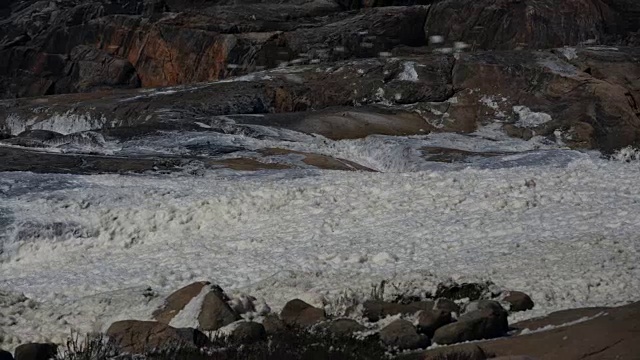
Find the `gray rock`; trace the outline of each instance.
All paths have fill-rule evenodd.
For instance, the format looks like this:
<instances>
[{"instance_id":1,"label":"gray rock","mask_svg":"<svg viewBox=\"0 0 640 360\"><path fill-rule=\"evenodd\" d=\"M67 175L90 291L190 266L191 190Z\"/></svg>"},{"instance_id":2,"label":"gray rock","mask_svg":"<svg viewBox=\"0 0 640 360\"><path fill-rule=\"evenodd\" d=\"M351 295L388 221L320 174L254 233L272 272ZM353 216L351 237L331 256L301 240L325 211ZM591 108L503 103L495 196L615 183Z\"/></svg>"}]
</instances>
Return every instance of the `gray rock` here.
<instances>
[{"instance_id":1,"label":"gray rock","mask_svg":"<svg viewBox=\"0 0 640 360\"><path fill-rule=\"evenodd\" d=\"M506 311L499 302L493 300L489 300L483 299L485 300L481 300L473 301L467 304L462 315L461 320L465 314L476 311L481 310L489 310L494 313L499 314L506 313Z\"/></svg>"},{"instance_id":2,"label":"gray rock","mask_svg":"<svg viewBox=\"0 0 640 360\"><path fill-rule=\"evenodd\" d=\"M415 327L407 320L398 319L380 330L379 335L382 342L388 346L392 347L396 347L400 349L414 349L425 348L430 345L430 341L428 337L417 332Z\"/></svg>"},{"instance_id":3,"label":"gray rock","mask_svg":"<svg viewBox=\"0 0 640 360\"><path fill-rule=\"evenodd\" d=\"M54 359L57 354L58 346L54 344L46 343L29 343L20 345L16 348L14 353L15 357L15 360L47 360Z\"/></svg>"},{"instance_id":4,"label":"gray rock","mask_svg":"<svg viewBox=\"0 0 640 360\"><path fill-rule=\"evenodd\" d=\"M280 316L284 323L291 326L306 328L316 324L322 321L326 320L326 315L323 309L316 308L305 302L299 299L295 299L288 302L281 312Z\"/></svg>"},{"instance_id":5,"label":"gray rock","mask_svg":"<svg viewBox=\"0 0 640 360\"><path fill-rule=\"evenodd\" d=\"M432 310L428 311L421 311L418 315L418 324L417 326L418 332L426 335L432 337L435 331L439 328L452 322L452 317L450 311L438 310Z\"/></svg>"},{"instance_id":6,"label":"gray rock","mask_svg":"<svg viewBox=\"0 0 640 360\"><path fill-rule=\"evenodd\" d=\"M436 300L433 310L441 310L456 313L454 314L459 314L461 309L460 310L460 306L453 301L449 299L444 298L440 298Z\"/></svg>"},{"instance_id":7,"label":"gray rock","mask_svg":"<svg viewBox=\"0 0 640 360\"><path fill-rule=\"evenodd\" d=\"M200 323L199 329L206 331L213 331L230 324L240 319L239 315L229 306L227 302L223 300L224 298L219 292L213 291L206 295L203 302L201 311L198 317L199 325Z\"/></svg>"},{"instance_id":8,"label":"gray rock","mask_svg":"<svg viewBox=\"0 0 640 360\"><path fill-rule=\"evenodd\" d=\"M439 344L452 344L460 342L494 338L504 335L508 330L508 325L507 312L497 302L488 300L482 300L471 304L471 310L459 317L458 321L441 327L436 330L433 337L433 341Z\"/></svg>"}]
</instances>

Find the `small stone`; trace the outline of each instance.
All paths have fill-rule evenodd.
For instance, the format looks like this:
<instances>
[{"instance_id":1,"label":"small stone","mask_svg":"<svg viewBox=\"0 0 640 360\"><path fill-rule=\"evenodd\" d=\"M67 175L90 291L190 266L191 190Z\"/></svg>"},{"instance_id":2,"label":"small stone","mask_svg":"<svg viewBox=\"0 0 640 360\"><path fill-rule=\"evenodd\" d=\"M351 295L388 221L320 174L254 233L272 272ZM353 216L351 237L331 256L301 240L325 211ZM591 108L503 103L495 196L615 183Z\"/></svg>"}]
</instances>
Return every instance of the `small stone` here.
<instances>
[{"instance_id":1,"label":"small stone","mask_svg":"<svg viewBox=\"0 0 640 360\"><path fill-rule=\"evenodd\" d=\"M516 312L529 310L534 307L534 303L530 297L526 294L522 292L518 291L508 291L501 300L510 304L510 312Z\"/></svg>"},{"instance_id":2,"label":"small stone","mask_svg":"<svg viewBox=\"0 0 640 360\"><path fill-rule=\"evenodd\" d=\"M235 342L239 344L249 344L257 342L266 339L267 334L265 328L262 323L243 321L238 323L231 333L231 339Z\"/></svg>"},{"instance_id":3,"label":"small stone","mask_svg":"<svg viewBox=\"0 0 640 360\"><path fill-rule=\"evenodd\" d=\"M410 322L406 320L399 319L394 321L382 329L379 333L380 338L385 345L392 347L396 347L402 350L407 350L425 348L430 345L430 341L428 337L417 332L415 327Z\"/></svg>"},{"instance_id":4,"label":"small stone","mask_svg":"<svg viewBox=\"0 0 640 360\"><path fill-rule=\"evenodd\" d=\"M442 310L432 310L428 311L421 311L418 315L418 321L417 328L419 333L432 337L435 331L439 328L452 322L451 312Z\"/></svg>"},{"instance_id":5,"label":"small stone","mask_svg":"<svg viewBox=\"0 0 640 360\"><path fill-rule=\"evenodd\" d=\"M284 323L290 326L302 327L304 328L309 327L326 320L326 315L323 309L316 308L299 299L295 299L288 302L281 312L280 316Z\"/></svg>"},{"instance_id":6,"label":"small stone","mask_svg":"<svg viewBox=\"0 0 640 360\"><path fill-rule=\"evenodd\" d=\"M29 343L20 345L15 349L15 360L48 360L53 359L57 356L58 347L57 345L48 343Z\"/></svg>"}]
</instances>

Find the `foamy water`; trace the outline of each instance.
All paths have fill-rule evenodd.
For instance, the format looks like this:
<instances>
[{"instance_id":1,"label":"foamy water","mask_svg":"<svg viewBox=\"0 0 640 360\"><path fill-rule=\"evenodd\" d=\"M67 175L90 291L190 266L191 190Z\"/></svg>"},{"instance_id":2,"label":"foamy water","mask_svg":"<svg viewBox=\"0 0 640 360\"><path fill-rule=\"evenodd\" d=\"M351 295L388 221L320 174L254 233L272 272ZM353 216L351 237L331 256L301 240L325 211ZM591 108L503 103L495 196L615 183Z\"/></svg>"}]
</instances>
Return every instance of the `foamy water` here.
<instances>
[{"instance_id":1,"label":"foamy water","mask_svg":"<svg viewBox=\"0 0 640 360\"><path fill-rule=\"evenodd\" d=\"M4 306L2 331L3 346L11 348L23 341L44 340L62 341L72 329L82 332L103 329L118 318L148 318L161 299L149 300L141 295L147 286L164 295L195 280L213 280L232 293L246 292L265 300L274 310L297 296L321 296L331 301L347 290L367 292L372 284L383 279L424 289L446 279L473 280L490 279L502 288L524 290L532 295L537 308L518 317L529 317L568 307L614 305L636 299L640 293L638 196L637 185L638 163L608 161L589 154L563 150L533 151L493 160L492 166L429 168L427 163L406 162L404 151L395 159L385 158L394 152L367 148L367 144L381 145L375 138L334 144L323 149L350 159L367 159L385 173L353 173L311 170L269 171L242 174L227 170L195 176L181 173L166 175L56 175L20 173L0 173L0 231L3 235L0 287ZM392 148L417 139L385 138ZM15 299L22 292L35 301L33 305ZM453 141L453 135L437 141Z\"/></svg>"},{"instance_id":2,"label":"foamy water","mask_svg":"<svg viewBox=\"0 0 640 360\"><path fill-rule=\"evenodd\" d=\"M147 319L167 294L192 281L211 280L233 294L247 293L258 297L276 310L296 296L333 306L344 293L367 294L372 284L388 279L401 291L432 290L437 283L451 278L462 281L491 280L504 289L524 290L534 298L536 309L513 316L511 320L527 318L570 307L615 305L636 299L640 291L640 232L637 153L621 154L618 161L605 160L598 154L564 149L561 142L537 136L528 141L506 137L496 124L483 127L473 134L433 134L407 137L371 136L363 139L334 141L321 136L256 125L240 125L229 117L191 118L195 131L164 131L123 139L81 132L107 125L91 122L80 125L74 117L47 123L51 130L73 134L57 138L39 150L72 153L90 152L124 157L155 156L206 158L255 157L261 148L279 148L319 154L350 160L379 172L320 171L300 162L296 155L283 155L280 160L302 167L296 170L237 172L226 169L121 175L0 174L0 346L11 349L23 341L63 341L71 332L102 331L117 319ZM430 162L423 148L455 149L471 153L464 161L451 163ZM160 295L150 299L148 287Z\"/></svg>"}]
</instances>

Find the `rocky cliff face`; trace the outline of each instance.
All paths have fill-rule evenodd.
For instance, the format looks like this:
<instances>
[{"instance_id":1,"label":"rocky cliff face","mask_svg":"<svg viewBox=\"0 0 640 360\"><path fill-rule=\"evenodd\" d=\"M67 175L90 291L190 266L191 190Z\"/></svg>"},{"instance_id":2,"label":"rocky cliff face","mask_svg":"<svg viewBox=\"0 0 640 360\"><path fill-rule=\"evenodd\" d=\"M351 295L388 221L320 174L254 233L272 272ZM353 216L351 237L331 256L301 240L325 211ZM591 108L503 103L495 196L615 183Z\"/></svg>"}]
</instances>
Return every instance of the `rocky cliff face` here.
<instances>
[{"instance_id":1,"label":"rocky cliff face","mask_svg":"<svg viewBox=\"0 0 640 360\"><path fill-rule=\"evenodd\" d=\"M444 36L446 43L464 42L473 49L538 49L585 43L610 44L624 42L629 33L638 29L638 5L627 0L574 0L559 2L548 0L484 0L366 1L294 0L273 2L253 1L236 5L237 1L107 0L60 0L56 1L14 0L2 5L0 28L0 71L5 97L33 96L95 90L107 87L165 86L215 80L259 69L275 67L283 63L372 57L401 45L424 46L432 35ZM347 9L364 8L370 8L356 12Z\"/></svg>"},{"instance_id":2,"label":"rocky cliff face","mask_svg":"<svg viewBox=\"0 0 640 360\"><path fill-rule=\"evenodd\" d=\"M518 137L550 136L560 129L570 147L611 149L639 142L640 54L637 45L640 5L631 0L421 0L282 0L278 1L192 0L188 1L166 0L14 0L0 4L0 98L14 98L131 88L185 85L216 80L277 68L283 68L243 84L220 84L215 87L189 87L188 97L178 99L212 115L243 113L285 113L383 102L392 107L404 106L426 119L431 131L473 131L480 124L503 118L505 132ZM113 95L80 96L97 118L136 122L157 117L140 99L112 106L104 102ZM4 102L0 122L6 135L13 134L8 119L25 118L32 108L29 102ZM36 113L34 119L43 119L50 113L81 111L67 103L79 101L74 97L55 99L56 108ZM218 105L221 90L235 101ZM158 97L164 106L175 98ZM117 98L135 97L135 93L118 95Z\"/></svg>"}]
</instances>

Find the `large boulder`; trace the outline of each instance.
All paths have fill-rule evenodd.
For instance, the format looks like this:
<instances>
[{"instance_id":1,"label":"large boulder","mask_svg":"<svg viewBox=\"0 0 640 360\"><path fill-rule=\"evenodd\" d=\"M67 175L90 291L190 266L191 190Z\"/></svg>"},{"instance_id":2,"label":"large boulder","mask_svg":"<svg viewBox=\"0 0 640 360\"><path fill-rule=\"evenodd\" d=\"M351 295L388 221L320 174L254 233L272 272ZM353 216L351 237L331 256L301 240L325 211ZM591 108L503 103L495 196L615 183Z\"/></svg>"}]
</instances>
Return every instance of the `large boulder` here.
<instances>
[{"instance_id":1,"label":"large boulder","mask_svg":"<svg viewBox=\"0 0 640 360\"><path fill-rule=\"evenodd\" d=\"M417 320L417 328L419 332L433 338L433 335L437 329L452 322L453 320L450 311L438 310L426 310L418 313Z\"/></svg>"},{"instance_id":2,"label":"large boulder","mask_svg":"<svg viewBox=\"0 0 640 360\"><path fill-rule=\"evenodd\" d=\"M499 303L489 300L481 300L470 304L466 313L460 316L456 322L441 327L436 330L433 337L434 342L440 344L452 344L461 342L485 339L490 339L504 335L508 330L508 314Z\"/></svg>"},{"instance_id":3,"label":"large boulder","mask_svg":"<svg viewBox=\"0 0 640 360\"><path fill-rule=\"evenodd\" d=\"M233 310L227 302L229 299L221 288L208 282L196 282L180 289L169 296L163 305L153 313L154 319L162 323L169 324L173 326L184 327L192 326L204 331L210 331L215 330L232 323L240 318L238 314Z\"/></svg>"},{"instance_id":4,"label":"large boulder","mask_svg":"<svg viewBox=\"0 0 640 360\"><path fill-rule=\"evenodd\" d=\"M141 354L162 347L175 347L180 346L184 347L199 348L210 344L209 340L205 334L195 329L189 328L175 328L159 322L130 320L114 322L108 329L106 335L121 349L126 352Z\"/></svg>"}]
</instances>

